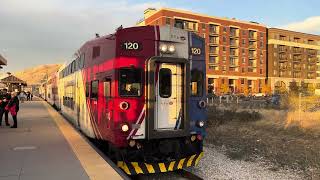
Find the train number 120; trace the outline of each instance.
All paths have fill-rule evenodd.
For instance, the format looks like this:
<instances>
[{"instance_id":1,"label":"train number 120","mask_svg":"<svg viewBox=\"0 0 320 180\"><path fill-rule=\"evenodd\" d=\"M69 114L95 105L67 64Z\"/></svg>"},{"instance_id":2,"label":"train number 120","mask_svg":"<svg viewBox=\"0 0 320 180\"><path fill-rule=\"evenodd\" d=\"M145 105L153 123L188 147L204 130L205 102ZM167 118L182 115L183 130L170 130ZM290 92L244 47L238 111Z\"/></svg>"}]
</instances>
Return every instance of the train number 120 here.
<instances>
[{"instance_id":1,"label":"train number 120","mask_svg":"<svg viewBox=\"0 0 320 180\"><path fill-rule=\"evenodd\" d=\"M139 43L137 42L124 42L122 46L124 50L140 50L140 48L141 48Z\"/></svg>"},{"instance_id":2,"label":"train number 120","mask_svg":"<svg viewBox=\"0 0 320 180\"><path fill-rule=\"evenodd\" d=\"M201 49L199 48L191 48L191 51L192 55L200 55L201 53Z\"/></svg>"}]
</instances>

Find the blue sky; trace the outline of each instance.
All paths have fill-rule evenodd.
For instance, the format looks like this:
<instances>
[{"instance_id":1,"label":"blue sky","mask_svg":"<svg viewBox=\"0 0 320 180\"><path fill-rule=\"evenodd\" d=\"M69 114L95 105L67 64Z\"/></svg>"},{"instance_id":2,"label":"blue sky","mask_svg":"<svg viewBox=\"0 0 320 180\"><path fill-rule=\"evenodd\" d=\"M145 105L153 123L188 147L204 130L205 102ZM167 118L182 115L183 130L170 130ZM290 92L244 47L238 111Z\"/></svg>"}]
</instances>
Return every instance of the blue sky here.
<instances>
[{"instance_id":1,"label":"blue sky","mask_svg":"<svg viewBox=\"0 0 320 180\"><path fill-rule=\"evenodd\" d=\"M95 33L106 34L112 33L119 25L129 26L133 26L137 20L143 17L143 12L145 8L152 7L158 8L165 7L184 9L203 14L222 17L236 18L241 20L256 21L271 27L280 27L308 33L320 34L320 1L314 0L303 1L287 0L270 0L266 1L258 0L185 0L162 0L156 1L134 0L119 0L115 1L105 0L27 0L0 0L0 53L8 59L8 66L1 70L2 72L15 71L41 64L62 63L70 60L74 52L87 40L93 38Z\"/></svg>"}]
</instances>

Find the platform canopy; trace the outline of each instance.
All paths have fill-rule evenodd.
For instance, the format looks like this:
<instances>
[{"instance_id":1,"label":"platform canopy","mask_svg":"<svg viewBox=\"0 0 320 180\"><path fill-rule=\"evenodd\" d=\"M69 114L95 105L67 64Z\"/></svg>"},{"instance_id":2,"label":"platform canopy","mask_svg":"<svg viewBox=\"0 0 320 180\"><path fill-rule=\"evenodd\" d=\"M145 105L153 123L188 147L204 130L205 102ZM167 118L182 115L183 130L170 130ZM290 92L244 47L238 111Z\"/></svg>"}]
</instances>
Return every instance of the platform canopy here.
<instances>
[{"instance_id":1,"label":"platform canopy","mask_svg":"<svg viewBox=\"0 0 320 180\"><path fill-rule=\"evenodd\" d=\"M7 65L7 61L0 53L0 66L3 65Z\"/></svg>"},{"instance_id":2,"label":"platform canopy","mask_svg":"<svg viewBox=\"0 0 320 180\"><path fill-rule=\"evenodd\" d=\"M23 87L27 86L27 83L24 81L16 77L10 73L8 73L8 74L2 77L0 77L0 83L5 84L8 90L11 91L17 90L20 91L24 88Z\"/></svg>"}]
</instances>

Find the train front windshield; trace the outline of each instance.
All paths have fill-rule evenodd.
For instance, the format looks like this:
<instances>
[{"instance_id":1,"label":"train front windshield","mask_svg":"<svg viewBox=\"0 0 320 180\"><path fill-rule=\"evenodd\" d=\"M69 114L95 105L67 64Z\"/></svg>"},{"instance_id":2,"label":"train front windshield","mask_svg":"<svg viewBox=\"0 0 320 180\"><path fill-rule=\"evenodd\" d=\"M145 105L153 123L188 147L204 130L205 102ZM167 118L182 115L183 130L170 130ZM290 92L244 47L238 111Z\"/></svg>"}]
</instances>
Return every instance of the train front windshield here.
<instances>
[{"instance_id":1,"label":"train front windshield","mask_svg":"<svg viewBox=\"0 0 320 180\"><path fill-rule=\"evenodd\" d=\"M142 71L139 69L120 69L119 85L120 87L120 96L141 96L142 90L142 80L141 75L142 77Z\"/></svg>"}]
</instances>

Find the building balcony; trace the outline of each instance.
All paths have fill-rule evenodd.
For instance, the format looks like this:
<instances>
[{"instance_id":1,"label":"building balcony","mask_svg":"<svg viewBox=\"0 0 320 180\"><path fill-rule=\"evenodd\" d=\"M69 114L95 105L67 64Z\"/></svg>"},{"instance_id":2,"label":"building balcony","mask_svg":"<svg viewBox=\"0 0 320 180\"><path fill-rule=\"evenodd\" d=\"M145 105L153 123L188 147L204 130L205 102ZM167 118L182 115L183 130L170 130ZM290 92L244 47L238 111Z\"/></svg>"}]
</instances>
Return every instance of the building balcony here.
<instances>
[{"instance_id":1,"label":"building balcony","mask_svg":"<svg viewBox=\"0 0 320 180\"><path fill-rule=\"evenodd\" d=\"M249 45L248 48L251 49L256 49L257 48L256 44L252 44L254 45Z\"/></svg>"},{"instance_id":2,"label":"building balcony","mask_svg":"<svg viewBox=\"0 0 320 180\"><path fill-rule=\"evenodd\" d=\"M301 62L303 60L300 58L293 58L293 60L291 61L296 62Z\"/></svg>"},{"instance_id":3,"label":"building balcony","mask_svg":"<svg viewBox=\"0 0 320 180\"><path fill-rule=\"evenodd\" d=\"M312 58L308 58L308 62L311 64L313 64L317 63L317 59Z\"/></svg>"},{"instance_id":4,"label":"building balcony","mask_svg":"<svg viewBox=\"0 0 320 180\"><path fill-rule=\"evenodd\" d=\"M280 66L279 69L282 70L287 70L289 68L286 66Z\"/></svg>"},{"instance_id":5,"label":"building balcony","mask_svg":"<svg viewBox=\"0 0 320 180\"><path fill-rule=\"evenodd\" d=\"M301 71L301 66L294 66L293 69L295 71Z\"/></svg>"},{"instance_id":6,"label":"building balcony","mask_svg":"<svg viewBox=\"0 0 320 180\"><path fill-rule=\"evenodd\" d=\"M302 54L302 50L300 49L298 50L293 50L293 54Z\"/></svg>"},{"instance_id":7,"label":"building balcony","mask_svg":"<svg viewBox=\"0 0 320 180\"><path fill-rule=\"evenodd\" d=\"M218 46L219 44L219 42L217 41L210 41L209 44L211 46Z\"/></svg>"},{"instance_id":8,"label":"building balcony","mask_svg":"<svg viewBox=\"0 0 320 180\"><path fill-rule=\"evenodd\" d=\"M218 55L219 53L219 51L212 51L210 52L209 53L210 56Z\"/></svg>"},{"instance_id":9,"label":"building balcony","mask_svg":"<svg viewBox=\"0 0 320 180\"><path fill-rule=\"evenodd\" d=\"M236 42L230 42L230 47L232 48L236 48L240 45L237 45L240 43Z\"/></svg>"}]
</instances>

